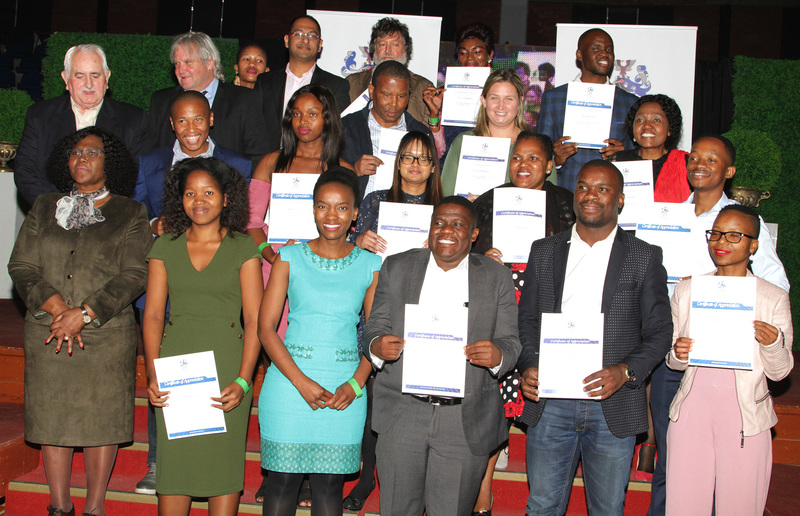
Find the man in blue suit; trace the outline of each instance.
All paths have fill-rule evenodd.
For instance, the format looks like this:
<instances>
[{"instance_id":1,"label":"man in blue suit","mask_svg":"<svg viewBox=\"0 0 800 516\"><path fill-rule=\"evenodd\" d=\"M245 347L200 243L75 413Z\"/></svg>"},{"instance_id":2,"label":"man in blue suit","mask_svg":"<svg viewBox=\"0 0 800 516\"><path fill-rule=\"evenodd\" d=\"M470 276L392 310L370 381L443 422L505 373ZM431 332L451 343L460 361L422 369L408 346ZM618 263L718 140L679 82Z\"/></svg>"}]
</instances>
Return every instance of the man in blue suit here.
<instances>
[{"instance_id":1,"label":"man in blue suit","mask_svg":"<svg viewBox=\"0 0 800 516\"><path fill-rule=\"evenodd\" d=\"M578 173L582 166L591 160L600 158L607 159L618 151L633 148L633 143L627 134L624 124L628 112L638 97L620 88L616 88L615 93L609 138L604 140L608 145L599 150L600 155L593 149L579 148L575 142L570 142L571 136L563 134L568 84L564 84L558 87L545 91L542 97L538 126L540 132L546 134L553 140L558 184L574 192ZM576 58L582 72L576 82L603 84L608 84L610 75L613 71L615 57L612 38L604 30L596 28L585 32L579 37Z\"/></svg>"},{"instance_id":2,"label":"man in blue suit","mask_svg":"<svg viewBox=\"0 0 800 516\"><path fill-rule=\"evenodd\" d=\"M133 199L144 204L151 220L151 229L154 236L158 237L163 233L162 198L166 174L176 162L192 157L214 157L237 169L246 178L250 179L252 164L247 157L218 145L208 136L214 121L214 116L204 95L197 91L187 90L177 95L171 105L169 121L177 139L173 144L158 148L142 155L140 159L139 173ZM156 426L152 405L148 413L148 456L147 460L148 472L136 486L135 492L145 494L155 494L156 435ZM140 311L144 309L145 295L136 300L136 306Z\"/></svg>"}]
</instances>

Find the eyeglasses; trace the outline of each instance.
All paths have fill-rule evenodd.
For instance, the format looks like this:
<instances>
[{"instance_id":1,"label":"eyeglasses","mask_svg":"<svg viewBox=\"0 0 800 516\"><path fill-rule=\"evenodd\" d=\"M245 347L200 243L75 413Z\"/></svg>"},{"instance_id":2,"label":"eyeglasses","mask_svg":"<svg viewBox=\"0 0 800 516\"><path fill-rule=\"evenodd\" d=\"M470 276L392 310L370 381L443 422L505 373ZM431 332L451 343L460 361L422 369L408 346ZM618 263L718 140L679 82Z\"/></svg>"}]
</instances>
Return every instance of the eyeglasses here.
<instances>
[{"instance_id":1,"label":"eyeglasses","mask_svg":"<svg viewBox=\"0 0 800 516\"><path fill-rule=\"evenodd\" d=\"M706 230L706 238L708 242L714 241L718 241L724 236L727 242L734 244L741 242L742 237L747 237L751 239L756 239L757 237L749 235L739 232L723 232L716 230Z\"/></svg>"},{"instance_id":2,"label":"eyeglasses","mask_svg":"<svg viewBox=\"0 0 800 516\"><path fill-rule=\"evenodd\" d=\"M415 161L421 166L429 166L432 162L432 158L428 156L416 156L409 154L401 154L400 159L401 163L408 165L412 165Z\"/></svg>"},{"instance_id":3,"label":"eyeglasses","mask_svg":"<svg viewBox=\"0 0 800 516\"><path fill-rule=\"evenodd\" d=\"M103 151L105 150L90 148L81 150L79 149L72 149L68 151L68 158L79 158L83 156L93 159L98 157L105 152Z\"/></svg>"},{"instance_id":4,"label":"eyeglasses","mask_svg":"<svg viewBox=\"0 0 800 516\"><path fill-rule=\"evenodd\" d=\"M297 30L290 33L290 34L298 38L303 38L307 37L310 41L316 40L320 38L320 35L316 33L310 33L304 32L300 30Z\"/></svg>"}]
</instances>

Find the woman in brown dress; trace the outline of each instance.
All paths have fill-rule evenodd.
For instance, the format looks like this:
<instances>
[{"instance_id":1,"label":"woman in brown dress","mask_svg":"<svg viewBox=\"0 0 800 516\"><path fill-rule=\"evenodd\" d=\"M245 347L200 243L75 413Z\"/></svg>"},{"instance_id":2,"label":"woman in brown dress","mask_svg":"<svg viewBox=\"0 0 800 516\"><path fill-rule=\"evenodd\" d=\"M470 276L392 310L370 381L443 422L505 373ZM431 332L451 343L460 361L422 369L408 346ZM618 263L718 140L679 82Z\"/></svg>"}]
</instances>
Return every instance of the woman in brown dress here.
<instances>
[{"instance_id":1,"label":"woman in brown dress","mask_svg":"<svg viewBox=\"0 0 800 516\"><path fill-rule=\"evenodd\" d=\"M55 147L48 162L48 178L63 192L39 195L23 223L7 268L27 308L24 332L25 364L25 439L40 445L50 493L48 516L74 516L75 509L70 498L70 474L74 447L83 447L86 467L87 493L83 514L104 515L104 498L119 444L132 441L137 334L131 302L144 291L147 271L145 256L153 243L144 206L129 199L134 190L138 167L122 142L109 133L91 126L65 137Z\"/></svg>"}]
</instances>

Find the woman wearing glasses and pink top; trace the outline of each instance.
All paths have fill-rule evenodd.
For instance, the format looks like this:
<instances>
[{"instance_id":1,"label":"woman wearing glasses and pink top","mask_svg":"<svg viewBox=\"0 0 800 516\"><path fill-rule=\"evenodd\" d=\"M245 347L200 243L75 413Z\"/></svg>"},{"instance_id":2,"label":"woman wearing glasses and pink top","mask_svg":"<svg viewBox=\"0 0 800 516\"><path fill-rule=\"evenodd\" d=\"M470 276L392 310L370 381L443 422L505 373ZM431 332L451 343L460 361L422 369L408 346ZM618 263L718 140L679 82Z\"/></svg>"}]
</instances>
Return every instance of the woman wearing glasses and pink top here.
<instances>
[{"instance_id":1,"label":"woman wearing glasses and pink top","mask_svg":"<svg viewBox=\"0 0 800 516\"><path fill-rule=\"evenodd\" d=\"M770 482L772 459L771 429L777 422L766 379L777 381L785 378L793 367L792 345L793 333L788 292L757 277L753 346L754 350L752 370L737 370L687 365L694 341L687 337L690 333L691 279L679 282L671 301L674 326L674 345L667 358L668 368L686 371L670 409L670 423L667 435L666 515L711 514L713 504L717 514L763 514ZM758 248L759 216L750 208L735 204L722 209L707 234L709 252L716 266L715 276L754 276L748 269L750 258Z\"/></svg>"}]
</instances>

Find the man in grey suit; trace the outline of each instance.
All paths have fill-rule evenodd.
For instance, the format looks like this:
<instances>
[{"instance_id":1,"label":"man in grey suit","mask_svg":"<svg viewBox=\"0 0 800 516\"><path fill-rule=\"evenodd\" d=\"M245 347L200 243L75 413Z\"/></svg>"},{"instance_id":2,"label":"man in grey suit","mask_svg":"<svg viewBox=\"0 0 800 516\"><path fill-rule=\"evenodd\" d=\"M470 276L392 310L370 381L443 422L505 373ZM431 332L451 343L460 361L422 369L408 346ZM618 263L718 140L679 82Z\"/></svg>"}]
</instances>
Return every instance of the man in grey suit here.
<instances>
[{"instance_id":1,"label":"man in grey suit","mask_svg":"<svg viewBox=\"0 0 800 516\"><path fill-rule=\"evenodd\" d=\"M571 229L533 243L519 306L519 331L523 348L517 367L522 372L521 388L527 400L520 420L528 425L527 464L530 492L527 515L563 515L566 511L578 459L582 457L587 502L591 514L622 514L636 435L648 429L646 390L644 381L671 347L672 323L661 250L626 233L617 226L618 212L624 205L623 178L617 167L606 161L594 160L584 165L578 173L574 201L577 222ZM583 379L583 389L588 398L539 400L539 352L543 313L604 314L602 368Z\"/></svg>"},{"instance_id":2,"label":"man in grey suit","mask_svg":"<svg viewBox=\"0 0 800 516\"><path fill-rule=\"evenodd\" d=\"M508 270L489 258L468 252L478 233L474 208L466 198L453 196L443 199L434 211L429 232L429 249L416 249L387 258L381 270L370 317L366 327L364 352L378 369L374 388L373 429L378 433L377 464L381 487L381 514L422 514L424 509L430 516L471 514L490 453L509 436L497 379L515 366L520 349L516 325L517 310L512 280ZM403 394L404 345L406 306L411 304L427 307L468 307L464 364L438 364L443 367L466 367L463 398Z\"/></svg>"}]
</instances>

